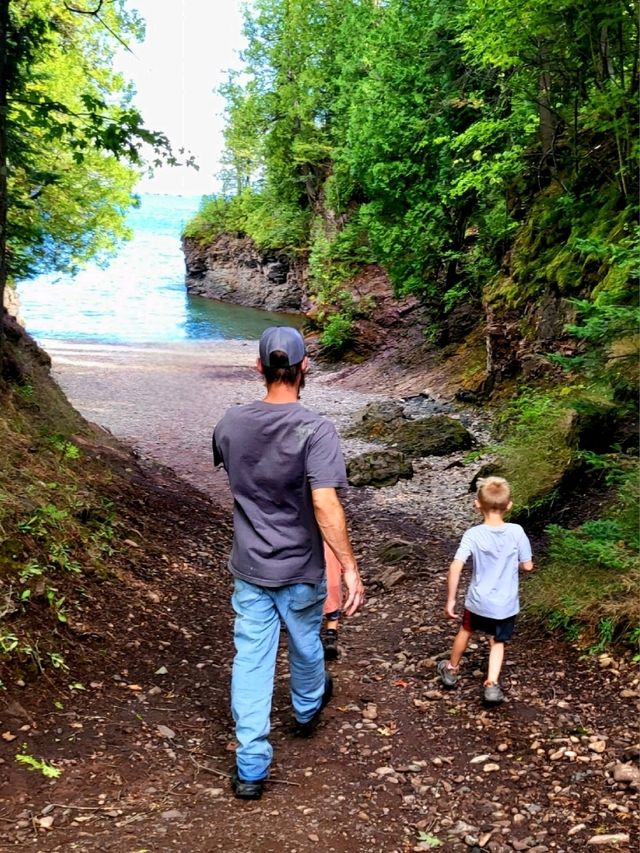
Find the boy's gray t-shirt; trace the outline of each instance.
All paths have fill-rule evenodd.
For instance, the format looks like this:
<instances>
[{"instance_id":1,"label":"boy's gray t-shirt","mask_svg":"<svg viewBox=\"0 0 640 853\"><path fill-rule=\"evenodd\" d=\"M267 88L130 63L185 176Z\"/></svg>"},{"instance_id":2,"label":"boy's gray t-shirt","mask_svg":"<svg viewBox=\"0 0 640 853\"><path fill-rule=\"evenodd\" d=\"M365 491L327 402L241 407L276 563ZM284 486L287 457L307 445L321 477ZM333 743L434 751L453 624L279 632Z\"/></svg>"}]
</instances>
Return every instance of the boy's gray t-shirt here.
<instances>
[{"instance_id":1,"label":"boy's gray t-shirt","mask_svg":"<svg viewBox=\"0 0 640 853\"><path fill-rule=\"evenodd\" d=\"M301 582L316 583L323 578L325 568L322 538L315 517L312 501L312 490L318 488L341 488L347 486L346 468L336 429L330 421L297 403L274 404L256 401L229 409L215 427L213 438L214 465L225 464L234 501L234 536L229 568L235 576L260 586L274 587Z\"/></svg>"},{"instance_id":2,"label":"boy's gray t-shirt","mask_svg":"<svg viewBox=\"0 0 640 853\"><path fill-rule=\"evenodd\" d=\"M495 619L505 619L518 613L520 609L519 598L519 563L531 560L531 546L523 529L519 524L505 523L498 527L482 524L467 530L463 536L454 559L464 562L471 556L473 560L472 576L465 600L465 607L473 613Z\"/></svg>"}]
</instances>

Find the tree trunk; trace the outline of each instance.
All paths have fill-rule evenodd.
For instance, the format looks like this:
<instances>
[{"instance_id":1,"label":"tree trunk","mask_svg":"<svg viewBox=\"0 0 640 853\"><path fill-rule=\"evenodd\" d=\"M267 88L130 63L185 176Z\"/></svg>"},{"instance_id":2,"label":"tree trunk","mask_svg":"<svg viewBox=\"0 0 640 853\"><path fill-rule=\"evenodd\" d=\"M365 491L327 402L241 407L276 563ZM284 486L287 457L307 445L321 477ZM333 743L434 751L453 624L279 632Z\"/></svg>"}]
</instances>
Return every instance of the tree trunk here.
<instances>
[{"instance_id":1,"label":"tree trunk","mask_svg":"<svg viewBox=\"0 0 640 853\"><path fill-rule=\"evenodd\" d=\"M541 165L547 168L552 177L556 171L554 159L554 147L556 131L556 123L551 108L551 76L549 71L548 50L542 42L539 47L541 63L541 69L539 75L539 94L538 98L539 114L539 130L542 153Z\"/></svg>"},{"instance_id":2,"label":"tree trunk","mask_svg":"<svg viewBox=\"0 0 640 853\"><path fill-rule=\"evenodd\" d=\"M0 0L0 369L3 361L4 339L4 297L7 280L7 157L7 110L8 88L8 65L7 61L9 16L9 6L10 0Z\"/></svg>"}]
</instances>

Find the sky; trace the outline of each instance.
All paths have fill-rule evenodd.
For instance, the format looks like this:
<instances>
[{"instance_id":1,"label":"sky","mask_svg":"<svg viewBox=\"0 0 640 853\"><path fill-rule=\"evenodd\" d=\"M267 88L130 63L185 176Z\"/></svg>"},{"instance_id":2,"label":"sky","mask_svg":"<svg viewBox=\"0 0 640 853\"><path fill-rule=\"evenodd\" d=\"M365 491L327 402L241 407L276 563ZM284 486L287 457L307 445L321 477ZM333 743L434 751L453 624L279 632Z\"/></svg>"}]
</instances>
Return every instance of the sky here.
<instances>
[{"instance_id":1,"label":"sky","mask_svg":"<svg viewBox=\"0 0 640 853\"><path fill-rule=\"evenodd\" d=\"M137 191L187 195L209 194L219 188L215 176L220 168L219 161L223 146L223 99L212 90L226 79L226 69L240 67L239 51L243 48L241 0L129 0L129 6L137 10L146 22L145 42L131 45L132 54L122 50L116 58L116 66L136 87L135 105L140 109L148 128L165 132L175 149L186 147L195 157L200 170L183 167L164 167L156 171L153 178L142 178Z\"/></svg>"}]
</instances>

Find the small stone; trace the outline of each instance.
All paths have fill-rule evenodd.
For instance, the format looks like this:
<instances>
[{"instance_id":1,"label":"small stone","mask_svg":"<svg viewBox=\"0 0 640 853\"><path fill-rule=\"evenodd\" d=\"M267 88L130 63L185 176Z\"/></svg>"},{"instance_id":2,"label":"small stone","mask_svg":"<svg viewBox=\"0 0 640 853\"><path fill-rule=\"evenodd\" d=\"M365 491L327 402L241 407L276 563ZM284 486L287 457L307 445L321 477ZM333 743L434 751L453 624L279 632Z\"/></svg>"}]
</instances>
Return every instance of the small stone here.
<instances>
[{"instance_id":1,"label":"small stone","mask_svg":"<svg viewBox=\"0 0 640 853\"><path fill-rule=\"evenodd\" d=\"M367 703L364 708L362 712L362 718L366 720L370 720L372 721L377 719L378 715L377 705L374 703Z\"/></svg>"},{"instance_id":2,"label":"small stone","mask_svg":"<svg viewBox=\"0 0 640 853\"><path fill-rule=\"evenodd\" d=\"M600 754L604 752L606 748L606 742L603 740L595 740L589 744L588 749L598 754Z\"/></svg>"},{"instance_id":3,"label":"small stone","mask_svg":"<svg viewBox=\"0 0 640 853\"><path fill-rule=\"evenodd\" d=\"M509 749L508 744L504 743L500 743L497 748L498 752L505 752Z\"/></svg>"},{"instance_id":4,"label":"small stone","mask_svg":"<svg viewBox=\"0 0 640 853\"><path fill-rule=\"evenodd\" d=\"M206 794L211 797L217 797L222 796L224 792L224 788L207 788L205 791Z\"/></svg>"},{"instance_id":5,"label":"small stone","mask_svg":"<svg viewBox=\"0 0 640 853\"><path fill-rule=\"evenodd\" d=\"M489 763L484 765L483 770L485 772L496 772L500 770L500 765L496 763Z\"/></svg>"},{"instance_id":6,"label":"small stone","mask_svg":"<svg viewBox=\"0 0 640 853\"><path fill-rule=\"evenodd\" d=\"M318 835L314 833L310 833L307 837L311 842L318 843L320 839Z\"/></svg>"},{"instance_id":7,"label":"small stone","mask_svg":"<svg viewBox=\"0 0 640 853\"><path fill-rule=\"evenodd\" d=\"M567 835L570 837L587 828L585 823L581 823L574 826L569 829Z\"/></svg>"},{"instance_id":8,"label":"small stone","mask_svg":"<svg viewBox=\"0 0 640 853\"><path fill-rule=\"evenodd\" d=\"M184 817L182 812L176 809L172 809L161 813L161 818L167 821L178 820Z\"/></svg>"},{"instance_id":9,"label":"small stone","mask_svg":"<svg viewBox=\"0 0 640 853\"><path fill-rule=\"evenodd\" d=\"M159 724L156 729L157 732L160 737L171 740L175 739L175 732L171 729L165 725Z\"/></svg>"},{"instance_id":10,"label":"small stone","mask_svg":"<svg viewBox=\"0 0 640 853\"><path fill-rule=\"evenodd\" d=\"M631 764L616 764L613 771L613 777L615 781L620 783L640 785L640 769Z\"/></svg>"},{"instance_id":11,"label":"small stone","mask_svg":"<svg viewBox=\"0 0 640 853\"><path fill-rule=\"evenodd\" d=\"M599 835L593 836L587 841L587 845L596 846L601 846L623 844L629 844L629 835L624 833L617 833L619 834Z\"/></svg>"},{"instance_id":12,"label":"small stone","mask_svg":"<svg viewBox=\"0 0 640 853\"><path fill-rule=\"evenodd\" d=\"M475 756L475 757L471 759L470 763L473 764L478 764L482 763L486 761L490 758L490 754L483 754L481 755Z\"/></svg>"}]
</instances>

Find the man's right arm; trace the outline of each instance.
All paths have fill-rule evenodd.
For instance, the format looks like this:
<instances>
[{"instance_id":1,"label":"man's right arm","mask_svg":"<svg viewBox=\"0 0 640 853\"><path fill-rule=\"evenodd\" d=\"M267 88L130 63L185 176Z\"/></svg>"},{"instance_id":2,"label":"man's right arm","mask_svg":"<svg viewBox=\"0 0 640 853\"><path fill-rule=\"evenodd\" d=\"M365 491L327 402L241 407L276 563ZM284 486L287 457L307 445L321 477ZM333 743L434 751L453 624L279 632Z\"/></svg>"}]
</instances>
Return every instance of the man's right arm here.
<instances>
[{"instance_id":1,"label":"man's right arm","mask_svg":"<svg viewBox=\"0 0 640 853\"><path fill-rule=\"evenodd\" d=\"M318 488L312 490L312 498L315 517L323 537L343 567L343 579L347 589L347 598L343 609L346 616L352 615L362 606L364 599L364 589L348 534L345 514L335 488Z\"/></svg>"}]
</instances>

